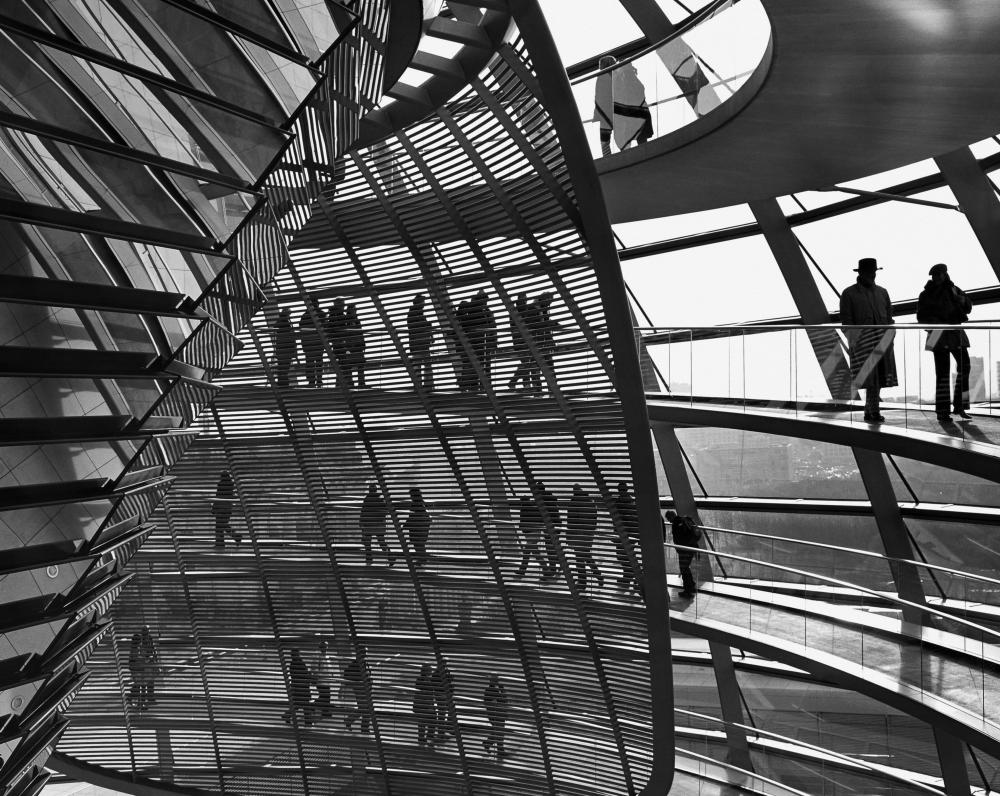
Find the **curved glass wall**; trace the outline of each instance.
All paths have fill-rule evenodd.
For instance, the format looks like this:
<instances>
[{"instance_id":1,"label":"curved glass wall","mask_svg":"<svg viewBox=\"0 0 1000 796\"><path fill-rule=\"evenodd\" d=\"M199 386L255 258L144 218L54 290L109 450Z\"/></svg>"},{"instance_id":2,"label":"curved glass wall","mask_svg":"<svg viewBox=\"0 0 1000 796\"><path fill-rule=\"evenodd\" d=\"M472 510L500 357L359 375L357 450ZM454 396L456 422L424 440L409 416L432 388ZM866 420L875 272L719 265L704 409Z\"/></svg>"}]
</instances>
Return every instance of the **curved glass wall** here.
<instances>
[{"instance_id":1,"label":"curved glass wall","mask_svg":"<svg viewBox=\"0 0 1000 796\"><path fill-rule=\"evenodd\" d=\"M718 0L702 7L678 25L676 31L667 40L619 62L611 56L602 59L595 74L573 80L574 92L593 155L597 158L622 152L678 130L705 116L731 100L759 69L766 69L768 64L764 62L770 41L770 27L764 7L756 0Z\"/></svg>"}]
</instances>

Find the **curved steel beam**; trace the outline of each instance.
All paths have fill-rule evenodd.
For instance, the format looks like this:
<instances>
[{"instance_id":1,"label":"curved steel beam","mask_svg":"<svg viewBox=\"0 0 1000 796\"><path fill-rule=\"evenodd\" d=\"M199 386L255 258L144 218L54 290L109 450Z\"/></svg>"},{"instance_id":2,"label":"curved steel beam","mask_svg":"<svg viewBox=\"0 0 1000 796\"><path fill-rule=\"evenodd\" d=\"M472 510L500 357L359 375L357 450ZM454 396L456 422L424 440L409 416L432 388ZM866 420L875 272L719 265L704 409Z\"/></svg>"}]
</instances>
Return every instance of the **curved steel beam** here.
<instances>
[{"instance_id":1,"label":"curved steel beam","mask_svg":"<svg viewBox=\"0 0 1000 796\"><path fill-rule=\"evenodd\" d=\"M573 182L583 230L594 258L594 266L604 305L609 308L606 318L615 366L616 387L621 398L632 467L642 555L650 661L653 733L653 767L642 794L662 794L670 790L674 771L673 701L669 627L662 624L663 609L669 609L661 544L661 530L654 456L643 394L642 374L628 310L629 304L603 197L572 91L537 0L511 0L511 13L534 59L541 93L552 117Z\"/></svg>"}]
</instances>

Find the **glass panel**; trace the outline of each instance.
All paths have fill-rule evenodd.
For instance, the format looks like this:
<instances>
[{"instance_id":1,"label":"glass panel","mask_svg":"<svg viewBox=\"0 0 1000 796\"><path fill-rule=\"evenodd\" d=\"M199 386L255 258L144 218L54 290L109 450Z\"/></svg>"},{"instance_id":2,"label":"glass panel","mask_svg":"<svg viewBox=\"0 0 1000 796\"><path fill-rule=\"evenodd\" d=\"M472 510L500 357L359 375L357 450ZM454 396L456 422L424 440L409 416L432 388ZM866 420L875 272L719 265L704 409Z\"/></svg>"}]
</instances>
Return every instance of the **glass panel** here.
<instances>
[{"instance_id":1,"label":"glass panel","mask_svg":"<svg viewBox=\"0 0 1000 796\"><path fill-rule=\"evenodd\" d=\"M581 25L580 9L570 4L555 2L544 2L543 10L563 63L569 65L584 60L622 44L642 37L641 31L618 0L597 0L587 8L587 16L593 20L600 20L600 24Z\"/></svg>"},{"instance_id":2,"label":"glass panel","mask_svg":"<svg viewBox=\"0 0 1000 796\"><path fill-rule=\"evenodd\" d=\"M996 277L965 217L954 211L899 202L887 202L831 218L796 226L795 233L839 291L855 282L857 261L860 257L875 257L883 270L878 273L877 283L886 288L894 301L916 298L928 279L927 272L931 265L941 261L949 265L949 274L955 283L966 290L996 283ZM916 197L945 203L958 204L949 189L939 188ZM837 303L829 292L824 295L830 309L837 309ZM850 241L850 256L845 256L844 241Z\"/></svg>"},{"instance_id":3,"label":"glass panel","mask_svg":"<svg viewBox=\"0 0 1000 796\"><path fill-rule=\"evenodd\" d=\"M810 680L749 672L737 669L737 679L753 715L754 723L762 729L835 752L897 768L940 777L932 731L927 724L862 695ZM823 792L808 788L806 792Z\"/></svg>"},{"instance_id":4,"label":"glass panel","mask_svg":"<svg viewBox=\"0 0 1000 796\"><path fill-rule=\"evenodd\" d=\"M788 317L796 314L795 305L768 246L762 235L625 261L621 265L629 288L639 299L654 325L671 326L735 323L752 318Z\"/></svg>"},{"instance_id":5,"label":"glass panel","mask_svg":"<svg viewBox=\"0 0 1000 796\"><path fill-rule=\"evenodd\" d=\"M677 436L709 495L760 497L796 497L820 499L867 499L866 493L850 448L775 435L718 428L676 428Z\"/></svg>"},{"instance_id":6,"label":"glass panel","mask_svg":"<svg viewBox=\"0 0 1000 796\"><path fill-rule=\"evenodd\" d=\"M759 2L744 0L736 4L723 4L716 12L689 29L672 37L653 51L618 64L611 55L601 59L603 72L574 81L573 89L594 157L606 156L672 132L707 114L735 95L761 62L770 39L770 24Z\"/></svg>"},{"instance_id":7,"label":"glass panel","mask_svg":"<svg viewBox=\"0 0 1000 796\"><path fill-rule=\"evenodd\" d=\"M703 233L754 223L754 218L747 204L691 213L681 214L642 221L614 224L613 228L616 234L626 247L639 246L644 244L676 239Z\"/></svg>"}]
</instances>

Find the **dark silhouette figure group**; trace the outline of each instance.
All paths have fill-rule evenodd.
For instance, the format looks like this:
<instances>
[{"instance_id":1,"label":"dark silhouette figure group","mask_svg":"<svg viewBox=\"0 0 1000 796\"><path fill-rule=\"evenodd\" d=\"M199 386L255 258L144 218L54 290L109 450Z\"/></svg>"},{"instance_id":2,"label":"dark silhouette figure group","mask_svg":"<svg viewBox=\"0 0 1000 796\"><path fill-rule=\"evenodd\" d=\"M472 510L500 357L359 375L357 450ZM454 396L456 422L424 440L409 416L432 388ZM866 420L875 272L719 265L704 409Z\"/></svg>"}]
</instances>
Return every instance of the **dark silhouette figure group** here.
<instances>
[{"instance_id":1,"label":"dark silhouette figure group","mask_svg":"<svg viewBox=\"0 0 1000 796\"><path fill-rule=\"evenodd\" d=\"M510 322L510 335L515 354L519 361L514 373L506 385L512 391L522 386L525 392L536 394L542 393L542 370L539 363L545 364L549 372L554 376L553 355L555 349L554 334L561 327L550 317L554 293L544 292L532 302L526 293L520 293L515 300Z\"/></svg>"},{"instance_id":2,"label":"dark silhouette figure group","mask_svg":"<svg viewBox=\"0 0 1000 796\"><path fill-rule=\"evenodd\" d=\"M485 289L480 289L474 296L461 302L456 309L455 317L468 345L458 345L458 387L460 392L484 392L491 383L491 374L492 360L497 348L497 334L495 317L489 306L489 302Z\"/></svg>"},{"instance_id":3,"label":"dark silhouette figure group","mask_svg":"<svg viewBox=\"0 0 1000 796\"><path fill-rule=\"evenodd\" d=\"M336 298L325 314L314 297L308 297L306 308L299 318L296 331L289 308L282 308L272 328L272 339L274 354L275 384L280 387L290 387L290 370L300 347L302 371L307 387L322 388L328 344L330 353L329 363L333 368L338 386L365 388L366 340L356 305L345 303L344 298Z\"/></svg>"},{"instance_id":4,"label":"dark silhouette figure group","mask_svg":"<svg viewBox=\"0 0 1000 796\"><path fill-rule=\"evenodd\" d=\"M880 390L899 385L895 362L892 302L887 291L876 283L877 272L882 270L875 258L865 257L858 261L856 282L841 293L840 312L848 341L853 389L865 391L864 421L874 424L886 422L880 410ZM932 352L935 371L935 410L938 421L943 424L952 423L952 414L969 421L971 359L969 353L970 341L961 324L968 320L973 305L971 300L949 277L947 264L938 263L929 268L929 278L918 298L917 322L954 328L928 329L925 348ZM949 384L952 359L956 367L954 385Z\"/></svg>"},{"instance_id":5,"label":"dark silhouette figure group","mask_svg":"<svg viewBox=\"0 0 1000 796\"><path fill-rule=\"evenodd\" d=\"M562 551L560 533L563 514L558 497L539 479L530 483L530 494L521 496L518 502L518 523L522 537L521 560L514 576L518 579L524 578L532 561L538 563L542 582L553 580L558 576ZM592 553L597 529L597 502L580 484L574 484L571 495L564 505L568 547L573 557L567 562L578 590L585 590L593 580L599 588L604 587L605 577ZM638 568L638 532L636 507L626 482L621 482L610 507L619 530L614 539L617 562L622 572L617 584L624 589L631 587L641 593L641 580Z\"/></svg>"},{"instance_id":6,"label":"dark silhouette figure group","mask_svg":"<svg viewBox=\"0 0 1000 796\"><path fill-rule=\"evenodd\" d=\"M422 664L413 687L412 711L416 721L417 745L429 749L445 743L457 732L458 721L454 678L447 661L442 658L437 663L427 662ZM334 714L330 697L338 662L330 652L326 640L320 642L313 669L308 666L299 648L290 649L287 673L289 702L281 717L285 723L297 725L301 721L307 727ZM372 730L374 705L372 678L365 647L359 644L356 653L342 669L340 699L345 700L344 726L351 731L357 726L363 734ZM483 741L484 750L496 752L498 757L505 756L506 724L509 706L506 690L498 674L492 673L483 692L483 705L489 725L488 735ZM133 636L133 644L138 650L140 633ZM313 687L317 693L315 701L311 699Z\"/></svg>"},{"instance_id":7,"label":"dark silhouette figure group","mask_svg":"<svg viewBox=\"0 0 1000 796\"><path fill-rule=\"evenodd\" d=\"M453 677L446 660L442 660L436 667L430 662L423 664L415 682L412 709L417 722L417 740L420 747L431 747L445 743L454 734L457 723L457 712ZM483 705L491 728L483 744L485 750L495 749L498 757L504 756L505 725L508 713L508 701L505 689L497 673L492 673L483 694Z\"/></svg>"},{"instance_id":8,"label":"dark silhouette figure group","mask_svg":"<svg viewBox=\"0 0 1000 796\"><path fill-rule=\"evenodd\" d=\"M281 308L272 326L274 382L279 388L292 385L291 369L295 360L299 361L305 386L315 389L324 386L324 374L332 370L338 387L366 389L366 338L356 306L338 296L324 312L315 296L309 296L297 323L293 322L290 307ZM497 322L486 289L482 289L462 300L449 311L450 320L440 329L454 368L456 386L461 393L481 393L491 389L494 365L499 349ZM538 394L543 391L544 373L554 379L555 334L561 327L551 316L555 293L547 291L532 299L525 292L519 293L510 310L509 327L512 349L517 362L514 374L507 382L508 389ZM418 293L412 300L405 317L407 366L415 388L430 392L436 390L432 353L437 331L426 294Z\"/></svg>"},{"instance_id":9,"label":"dark silhouette figure group","mask_svg":"<svg viewBox=\"0 0 1000 796\"><path fill-rule=\"evenodd\" d=\"M313 668L309 668L298 648L289 650L288 681L289 703L281 718L288 724L297 724L300 712L304 724L309 727L317 720L331 717L333 713L331 694L337 663L326 641L321 641ZM365 658L364 646L359 646L357 654L346 664L341 675L342 687L341 696L349 695L351 703L345 712L344 723L349 731L360 718L360 730L365 733L370 731L372 719L371 677ZM313 687L317 693L316 700L311 699Z\"/></svg>"},{"instance_id":10,"label":"dark silhouette figure group","mask_svg":"<svg viewBox=\"0 0 1000 796\"><path fill-rule=\"evenodd\" d=\"M390 512L390 506L382 494L377 484L373 482L369 486L360 508L359 522L366 565L371 567L374 563L373 543L377 543L389 566L394 566L397 556L390 548L387 538L387 517ZM409 513L402 527L412 549L414 565L419 568L425 566L428 560L427 545L432 524L432 519L421 490L418 486L409 489Z\"/></svg>"}]
</instances>

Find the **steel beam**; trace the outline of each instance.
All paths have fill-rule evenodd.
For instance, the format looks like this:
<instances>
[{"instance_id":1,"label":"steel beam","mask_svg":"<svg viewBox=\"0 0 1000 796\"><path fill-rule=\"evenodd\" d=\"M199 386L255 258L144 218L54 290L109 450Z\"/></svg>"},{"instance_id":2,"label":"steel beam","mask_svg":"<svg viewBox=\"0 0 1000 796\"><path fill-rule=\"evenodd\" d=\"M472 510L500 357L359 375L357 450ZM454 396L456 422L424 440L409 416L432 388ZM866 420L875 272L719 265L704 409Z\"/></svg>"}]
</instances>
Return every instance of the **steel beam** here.
<instances>
[{"instance_id":1,"label":"steel beam","mask_svg":"<svg viewBox=\"0 0 1000 796\"><path fill-rule=\"evenodd\" d=\"M941 774L944 781L946 796L970 796L971 790L965 758L963 743L957 738L936 724L932 724L932 728L941 768Z\"/></svg>"},{"instance_id":2,"label":"steel beam","mask_svg":"<svg viewBox=\"0 0 1000 796\"><path fill-rule=\"evenodd\" d=\"M852 450L868 495L886 556L912 562L915 555L882 454L872 450L856 447ZM899 598L918 604L926 604L926 599L919 571L913 564L898 561L889 563ZM920 623L925 619L923 612L912 606L903 606L903 616L905 621Z\"/></svg>"},{"instance_id":3,"label":"steel beam","mask_svg":"<svg viewBox=\"0 0 1000 796\"><path fill-rule=\"evenodd\" d=\"M969 223L996 275L1000 280L1000 202L989 179L968 147L964 147L934 158L935 162L961 206Z\"/></svg>"},{"instance_id":4,"label":"steel beam","mask_svg":"<svg viewBox=\"0 0 1000 796\"><path fill-rule=\"evenodd\" d=\"M822 324L830 322L829 314L798 241L775 198L748 203L770 248L804 324ZM856 397L851 381L850 372L837 332L832 329L807 330L808 338L834 399L847 400Z\"/></svg>"}]
</instances>

